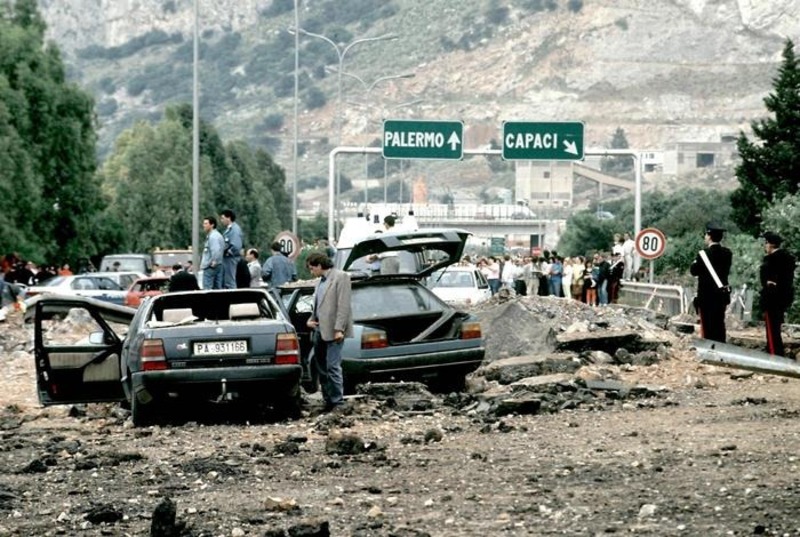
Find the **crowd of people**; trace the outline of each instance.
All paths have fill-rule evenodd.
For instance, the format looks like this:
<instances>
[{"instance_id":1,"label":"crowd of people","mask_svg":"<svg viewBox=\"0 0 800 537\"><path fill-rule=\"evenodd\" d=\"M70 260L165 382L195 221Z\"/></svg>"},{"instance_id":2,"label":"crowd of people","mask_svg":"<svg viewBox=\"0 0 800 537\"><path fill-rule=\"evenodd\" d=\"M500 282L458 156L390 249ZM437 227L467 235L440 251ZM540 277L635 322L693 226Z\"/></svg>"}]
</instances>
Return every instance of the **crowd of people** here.
<instances>
[{"instance_id":1,"label":"crowd of people","mask_svg":"<svg viewBox=\"0 0 800 537\"><path fill-rule=\"evenodd\" d=\"M513 256L509 254L474 258L466 255L460 264L476 266L485 277L493 295L506 288L520 295L551 296L569 298L594 306L617 303L622 282L639 279L634 272L634 241L629 233L615 235L609 251L595 253L591 256L564 257L553 251L544 251L541 256ZM203 289L226 289L261 286L263 282L275 287L298 279L295 263L283 252L278 242L271 244L271 254L263 263L257 248L244 248L244 237L233 210L225 209L218 218L224 227L219 231L216 217L208 216L203 219L203 228L206 234L201 263ZM732 262L732 252L721 244L725 229L710 222L704 230L705 248L699 252L689 271L699 280L694 305L699 316L702 337L725 343L725 312L732 298L728 278ZM785 351L781 333L786 311L793 304L795 259L781 247L783 239L773 231L763 234L765 253L760 269L761 290L760 307L764 315L768 353L783 356ZM0 258L0 298L8 303L16 286L6 284L39 285L56 275L73 275L69 264L39 266L14 254L8 254ZM191 266L172 266L169 287L171 291L197 289L199 285ZM314 245L330 259L335 252L326 242ZM384 219L384 229L390 231L394 224L393 216ZM88 262L78 272L91 272L94 268ZM375 258L375 263L388 261ZM2 315L8 310L5 303Z\"/></svg>"},{"instance_id":2,"label":"crowd of people","mask_svg":"<svg viewBox=\"0 0 800 537\"><path fill-rule=\"evenodd\" d=\"M623 236L618 236L610 252L598 252L589 257L579 256L565 257L560 255L555 251L544 251L541 256L513 256L509 255L481 257L476 259L466 256L461 264L477 266L488 281L492 294L496 294L502 289L509 289L520 295L554 296L574 299L595 306L601 306L617 302L622 281L633 279L633 249L630 250L630 257L626 256Z\"/></svg>"}]
</instances>

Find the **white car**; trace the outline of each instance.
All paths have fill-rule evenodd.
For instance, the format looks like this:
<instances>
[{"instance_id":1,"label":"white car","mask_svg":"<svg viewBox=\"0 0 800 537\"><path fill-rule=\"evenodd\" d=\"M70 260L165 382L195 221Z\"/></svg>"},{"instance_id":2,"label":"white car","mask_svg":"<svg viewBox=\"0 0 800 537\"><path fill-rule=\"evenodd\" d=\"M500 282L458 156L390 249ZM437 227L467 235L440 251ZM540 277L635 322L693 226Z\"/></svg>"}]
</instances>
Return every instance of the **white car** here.
<instances>
[{"instance_id":1,"label":"white car","mask_svg":"<svg viewBox=\"0 0 800 537\"><path fill-rule=\"evenodd\" d=\"M468 266L452 266L445 269L436 271L428 277L426 285L437 296L449 304L459 306L468 306L478 304L489 299L492 295L489 285L484 275L477 268Z\"/></svg>"},{"instance_id":2,"label":"white car","mask_svg":"<svg viewBox=\"0 0 800 537\"><path fill-rule=\"evenodd\" d=\"M133 273L89 273L80 275L64 276L56 276L47 280L41 285L27 287L26 292L26 303L34 296L43 294L69 296L81 296L93 298L121 305L124 303L128 285L122 286L128 283L128 279Z\"/></svg>"}]
</instances>

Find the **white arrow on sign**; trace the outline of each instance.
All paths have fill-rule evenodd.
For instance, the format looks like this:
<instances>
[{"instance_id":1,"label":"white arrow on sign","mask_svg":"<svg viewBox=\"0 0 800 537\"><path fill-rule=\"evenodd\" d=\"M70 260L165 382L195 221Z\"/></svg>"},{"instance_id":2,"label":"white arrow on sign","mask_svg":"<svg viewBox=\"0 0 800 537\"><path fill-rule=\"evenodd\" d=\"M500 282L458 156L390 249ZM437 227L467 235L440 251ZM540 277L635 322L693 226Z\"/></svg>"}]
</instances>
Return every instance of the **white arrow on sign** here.
<instances>
[{"instance_id":1,"label":"white arrow on sign","mask_svg":"<svg viewBox=\"0 0 800 537\"><path fill-rule=\"evenodd\" d=\"M461 143L461 142L456 132L454 131L449 138L447 143L451 145L451 148L454 152L457 148Z\"/></svg>"},{"instance_id":2,"label":"white arrow on sign","mask_svg":"<svg viewBox=\"0 0 800 537\"><path fill-rule=\"evenodd\" d=\"M578 155L578 151L576 143L573 141L564 141L565 148L564 151L571 154Z\"/></svg>"}]
</instances>

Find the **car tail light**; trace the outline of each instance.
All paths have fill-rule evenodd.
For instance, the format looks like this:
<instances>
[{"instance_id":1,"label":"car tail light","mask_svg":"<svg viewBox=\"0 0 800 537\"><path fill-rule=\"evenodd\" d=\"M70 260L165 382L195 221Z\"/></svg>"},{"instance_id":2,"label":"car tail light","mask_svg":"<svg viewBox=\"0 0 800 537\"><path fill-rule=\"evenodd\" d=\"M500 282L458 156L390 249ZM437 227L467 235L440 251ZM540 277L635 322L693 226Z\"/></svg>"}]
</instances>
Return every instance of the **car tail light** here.
<instances>
[{"instance_id":1,"label":"car tail light","mask_svg":"<svg viewBox=\"0 0 800 537\"><path fill-rule=\"evenodd\" d=\"M482 336L480 322L467 322L462 324L461 331L460 339L472 339L481 338Z\"/></svg>"},{"instance_id":2,"label":"car tail light","mask_svg":"<svg viewBox=\"0 0 800 537\"><path fill-rule=\"evenodd\" d=\"M299 363L299 343L296 334L292 333L285 333L283 334L277 334L275 348L275 364L295 364Z\"/></svg>"},{"instance_id":3,"label":"car tail light","mask_svg":"<svg viewBox=\"0 0 800 537\"><path fill-rule=\"evenodd\" d=\"M142 371L151 371L166 370L168 367L166 360L163 339L145 339L142 344L141 355Z\"/></svg>"},{"instance_id":4,"label":"car tail light","mask_svg":"<svg viewBox=\"0 0 800 537\"><path fill-rule=\"evenodd\" d=\"M376 349L388 347L388 339L385 331L375 330L363 332L361 338L361 349Z\"/></svg>"}]
</instances>

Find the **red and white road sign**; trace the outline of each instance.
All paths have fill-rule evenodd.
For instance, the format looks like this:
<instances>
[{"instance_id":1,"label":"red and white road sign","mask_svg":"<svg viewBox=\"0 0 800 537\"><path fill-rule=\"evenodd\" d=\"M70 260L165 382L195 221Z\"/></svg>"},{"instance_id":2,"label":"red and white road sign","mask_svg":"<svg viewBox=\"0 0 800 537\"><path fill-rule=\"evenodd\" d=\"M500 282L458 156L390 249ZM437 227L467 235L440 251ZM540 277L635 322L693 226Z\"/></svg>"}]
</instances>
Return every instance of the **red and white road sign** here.
<instances>
[{"instance_id":1,"label":"red and white road sign","mask_svg":"<svg viewBox=\"0 0 800 537\"><path fill-rule=\"evenodd\" d=\"M666 247L666 238L663 232L654 228L648 228L640 230L635 239L635 248L640 257L650 260L655 259L663 255Z\"/></svg>"},{"instance_id":2,"label":"red and white road sign","mask_svg":"<svg viewBox=\"0 0 800 537\"><path fill-rule=\"evenodd\" d=\"M278 233L274 240L281 245L281 252L293 260L297 257L300 251L300 242L297 236L290 231L286 230Z\"/></svg>"}]
</instances>

